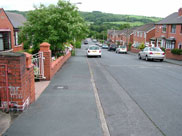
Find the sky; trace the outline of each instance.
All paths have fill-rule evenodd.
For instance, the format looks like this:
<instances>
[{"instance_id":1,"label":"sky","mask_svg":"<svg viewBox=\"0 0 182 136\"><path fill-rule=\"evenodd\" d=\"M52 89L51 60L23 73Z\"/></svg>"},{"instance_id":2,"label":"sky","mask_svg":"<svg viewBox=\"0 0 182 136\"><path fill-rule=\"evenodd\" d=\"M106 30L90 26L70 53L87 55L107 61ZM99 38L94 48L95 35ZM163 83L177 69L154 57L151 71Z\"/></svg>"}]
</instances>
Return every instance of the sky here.
<instances>
[{"instance_id":1,"label":"sky","mask_svg":"<svg viewBox=\"0 0 182 136\"><path fill-rule=\"evenodd\" d=\"M106 13L122 14L133 15L152 16L159 17L163 17L163 18L173 13L178 11L179 8L182 8L182 0L69 0L69 1L77 6L80 11L90 11L88 12L96 11L100 11ZM59 1L57 0L0 0L0 8L4 8L4 10L15 10L24 11L33 10L34 5L39 7L40 3L46 5L46 6L50 4L55 4ZM81 4L75 4L79 2L81 2Z\"/></svg>"}]
</instances>

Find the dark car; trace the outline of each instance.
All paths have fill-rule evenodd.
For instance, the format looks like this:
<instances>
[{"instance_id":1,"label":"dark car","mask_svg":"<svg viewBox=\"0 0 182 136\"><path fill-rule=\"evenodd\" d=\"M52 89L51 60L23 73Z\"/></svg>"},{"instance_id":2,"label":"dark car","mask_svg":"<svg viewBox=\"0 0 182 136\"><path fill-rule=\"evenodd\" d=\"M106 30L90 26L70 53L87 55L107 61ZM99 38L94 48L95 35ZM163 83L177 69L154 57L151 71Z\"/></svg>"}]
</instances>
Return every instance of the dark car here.
<instances>
[{"instance_id":1,"label":"dark car","mask_svg":"<svg viewBox=\"0 0 182 136\"><path fill-rule=\"evenodd\" d=\"M116 51L117 45L116 44L112 44L108 47L108 51Z\"/></svg>"},{"instance_id":2,"label":"dark car","mask_svg":"<svg viewBox=\"0 0 182 136\"><path fill-rule=\"evenodd\" d=\"M85 39L84 44L88 44L88 41L86 40Z\"/></svg>"}]
</instances>

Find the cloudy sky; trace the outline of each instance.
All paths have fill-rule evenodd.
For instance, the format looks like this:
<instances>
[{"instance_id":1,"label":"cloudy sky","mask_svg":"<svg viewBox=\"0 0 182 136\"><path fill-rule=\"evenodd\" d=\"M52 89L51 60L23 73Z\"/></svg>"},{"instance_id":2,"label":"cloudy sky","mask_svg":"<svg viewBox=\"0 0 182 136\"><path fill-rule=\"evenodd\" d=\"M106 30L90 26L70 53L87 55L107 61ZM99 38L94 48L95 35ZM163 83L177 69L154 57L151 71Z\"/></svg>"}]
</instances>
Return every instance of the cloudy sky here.
<instances>
[{"instance_id":1,"label":"cloudy sky","mask_svg":"<svg viewBox=\"0 0 182 136\"><path fill-rule=\"evenodd\" d=\"M71 3L75 3L80 2L83 4L77 4L77 8L78 7L80 11L101 11L107 13L124 14L137 15L152 16L161 17L165 17L174 12L177 12L180 7L182 7L182 0L149 0L151 1L145 0L70 0ZM40 3L46 5L52 4L56 4L58 0L1 0L0 4L0 8L4 8L6 10L16 10L25 11L34 9L33 6L34 5L38 6Z\"/></svg>"}]
</instances>

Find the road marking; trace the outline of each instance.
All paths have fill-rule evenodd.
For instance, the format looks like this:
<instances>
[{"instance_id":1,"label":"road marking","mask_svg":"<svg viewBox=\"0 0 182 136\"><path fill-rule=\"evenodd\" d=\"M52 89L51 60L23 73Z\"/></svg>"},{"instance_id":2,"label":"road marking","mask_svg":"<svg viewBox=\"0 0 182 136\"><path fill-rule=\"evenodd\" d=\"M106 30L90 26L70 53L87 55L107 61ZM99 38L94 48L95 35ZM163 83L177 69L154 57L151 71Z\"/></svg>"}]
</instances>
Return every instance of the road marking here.
<instances>
[{"instance_id":1,"label":"road marking","mask_svg":"<svg viewBox=\"0 0 182 136\"><path fill-rule=\"evenodd\" d=\"M94 93L95 98L97 107L99 112L99 115L100 119L103 132L103 136L110 136L109 129L108 128L104 114L104 113L100 100L98 93L98 90L97 90L93 75L93 72L90 65L88 61L88 60L87 58L88 67L89 65L89 70L91 77L91 82L93 87Z\"/></svg>"}]
</instances>

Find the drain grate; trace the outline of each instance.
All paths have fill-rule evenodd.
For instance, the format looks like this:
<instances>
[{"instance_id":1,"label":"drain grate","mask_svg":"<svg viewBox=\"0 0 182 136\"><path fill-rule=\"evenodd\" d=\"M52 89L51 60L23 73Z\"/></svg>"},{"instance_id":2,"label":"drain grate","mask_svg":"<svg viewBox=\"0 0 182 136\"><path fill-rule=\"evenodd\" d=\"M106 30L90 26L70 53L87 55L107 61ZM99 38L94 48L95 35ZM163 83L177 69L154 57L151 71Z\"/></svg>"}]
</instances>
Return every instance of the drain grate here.
<instances>
[{"instance_id":1,"label":"drain grate","mask_svg":"<svg viewBox=\"0 0 182 136\"><path fill-rule=\"evenodd\" d=\"M64 85L57 85L52 88L60 90L67 89L68 89L68 86Z\"/></svg>"}]
</instances>

